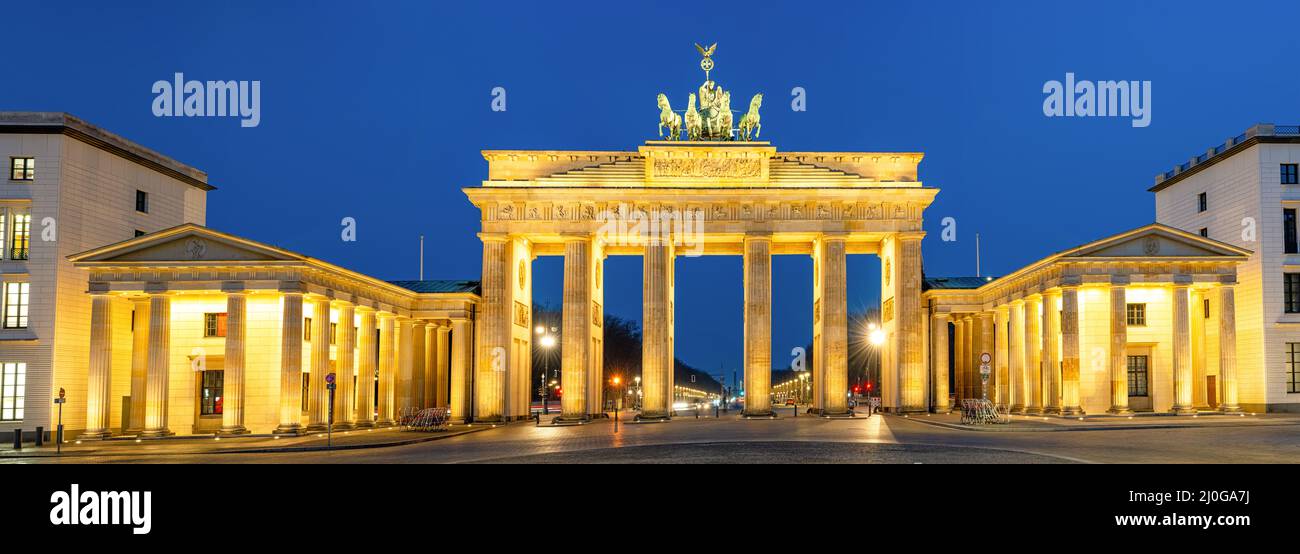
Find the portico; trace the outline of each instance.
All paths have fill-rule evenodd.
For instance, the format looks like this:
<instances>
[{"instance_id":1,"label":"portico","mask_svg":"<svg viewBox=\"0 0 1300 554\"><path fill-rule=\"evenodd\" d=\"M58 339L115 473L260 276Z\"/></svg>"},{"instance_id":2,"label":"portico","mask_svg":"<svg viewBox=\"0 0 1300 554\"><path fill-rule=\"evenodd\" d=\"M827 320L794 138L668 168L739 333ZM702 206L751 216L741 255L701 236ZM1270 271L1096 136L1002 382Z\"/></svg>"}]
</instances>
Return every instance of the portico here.
<instances>
[{"instance_id":1,"label":"portico","mask_svg":"<svg viewBox=\"0 0 1300 554\"><path fill-rule=\"evenodd\" d=\"M476 364L478 417L503 421L528 417L532 261L539 256L564 256L562 411L557 423L580 422L602 414L602 367L603 261L609 256L643 256L642 420L663 420L672 417L675 261L679 256L734 255L743 257L746 417L771 417L771 258L775 255L807 255L813 258L813 412L829 416L849 415L847 400L848 321L846 255L874 254L882 259L883 328L888 337L883 405L902 412L926 409L925 316L921 310L921 264L922 214L938 192L916 180L920 153L781 152L766 142L709 142L653 141L628 152L558 151L484 151L490 169L481 186L463 189L482 216L483 296Z\"/></svg>"},{"instance_id":2,"label":"portico","mask_svg":"<svg viewBox=\"0 0 1300 554\"><path fill-rule=\"evenodd\" d=\"M196 225L184 225L72 256L73 265L89 271L89 293L92 297L87 426L80 438L99 438L126 433L149 437L183 434L303 433L324 430L332 419L335 430L391 425L401 410L446 406L461 421L469 415L470 345L479 298L475 281L382 281L305 256ZM324 379L333 372L337 385L332 403Z\"/></svg>"},{"instance_id":3,"label":"portico","mask_svg":"<svg viewBox=\"0 0 1300 554\"><path fill-rule=\"evenodd\" d=\"M952 407L947 386L951 378L955 400L982 397L978 357L988 351L993 359L987 390L988 399L1014 413L1069 416L1106 413L1126 416L1136 411L1194 414L1202 411L1239 412L1235 315L1237 266L1251 255L1246 250L1155 223L1056 254L998 279L928 279L924 300L933 325L930 340L930 357L933 374L930 408L940 413ZM955 327L952 364L948 355L949 324Z\"/></svg>"}]
</instances>

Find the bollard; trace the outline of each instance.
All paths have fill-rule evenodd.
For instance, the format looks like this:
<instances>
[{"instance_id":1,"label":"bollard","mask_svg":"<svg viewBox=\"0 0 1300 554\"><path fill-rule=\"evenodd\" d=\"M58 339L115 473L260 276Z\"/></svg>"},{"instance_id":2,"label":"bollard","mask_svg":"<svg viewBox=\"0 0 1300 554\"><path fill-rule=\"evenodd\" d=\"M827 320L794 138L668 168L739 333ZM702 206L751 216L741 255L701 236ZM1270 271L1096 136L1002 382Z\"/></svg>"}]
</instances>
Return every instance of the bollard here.
<instances>
[{"instance_id":1,"label":"bollard","mask_svg":"<svg viewBox=\"0 0 1300 554\"><path fill-rule=\"evenodd\" d=\"M42 447L44 443L44 428L40 426L36 427L35 446L38 447Z\"/></svg>"},{"instance_id":2,"label":"bollard","mask_svg":"<svg viewBox=\"0 0 1300 554\"><path fill-rule=\"evenodd\" d=\"M13 448L16 450L22 450L22 429L14 429L14 435Z\"/></svg>"}]
</instances>

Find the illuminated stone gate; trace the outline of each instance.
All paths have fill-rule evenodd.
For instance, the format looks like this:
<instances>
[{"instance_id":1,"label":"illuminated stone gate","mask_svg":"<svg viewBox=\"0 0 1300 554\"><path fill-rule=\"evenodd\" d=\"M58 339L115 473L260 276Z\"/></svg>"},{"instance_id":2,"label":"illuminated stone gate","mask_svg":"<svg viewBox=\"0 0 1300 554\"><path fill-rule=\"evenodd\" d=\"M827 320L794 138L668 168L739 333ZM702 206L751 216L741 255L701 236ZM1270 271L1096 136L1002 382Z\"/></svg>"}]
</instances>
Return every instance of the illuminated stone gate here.
<instances>
[{"instance_id":1,"label":"illuminated stone gate","mask_svg":"<svg viewBox=\"0 0 1300 554\"><path fill-rule=\"evenodd\" d=\"M562 421L580 421L602 412L603 264L608 255L643 255L643 419L665 419L672 415L674 328L674 259L686 255L739 255L744 257L744 361L747 416L770 416L772 255L810 255L813 259L814 411L828 416L847 415L848 324L846 254L877 254L881 259L882 326L887 338L882 354L884 406L904 412L925 411L928 402L921 310L922 215L938 193L916 179L921 153L781 152L766 142L718 141L651 141L633 151L485 151L489 178L464 192L481 213L483 253L482 308L477 327L474 404L476 421L522 419L530 415L531 263L538 256L564 256L562 319Z\"/></svg>"}]
</instances>

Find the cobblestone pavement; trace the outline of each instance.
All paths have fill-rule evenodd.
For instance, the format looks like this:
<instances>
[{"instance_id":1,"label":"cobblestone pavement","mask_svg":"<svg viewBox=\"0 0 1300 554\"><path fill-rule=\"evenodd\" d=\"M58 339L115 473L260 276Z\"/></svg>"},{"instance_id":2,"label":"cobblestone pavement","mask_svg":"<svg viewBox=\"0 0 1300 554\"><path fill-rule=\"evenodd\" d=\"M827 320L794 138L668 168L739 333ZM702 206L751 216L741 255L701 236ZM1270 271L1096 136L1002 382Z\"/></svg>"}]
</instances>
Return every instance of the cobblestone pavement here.
<instances>
[{"instance_id":1,"label":"cobblestone pavement","mask_svg":"<svg viewBox=\"0 0 1300 554\"><path fill-rule=\"evenodd\" d=\"M531 423L518 423L423 443L368 449L302 452L248 453L167 451L167 445L149 445L149 450L126 450L61 459L42 458L0 459L4 462L135 463L457 463L495 462L518 463L715 463L1028 463L1051 462L1147 463L1294 463L1300 460L1300 426L1294 418L1235 423L1224 421L1211 425L1157 425L1162 418L1151 418L1151 428L1113 428L1093 431L1091 423L1070 432L1043 432L1037 427L985 433L951 428L897 416L879 416L832 420L808 417L745 421L732 414L719 419L683 417L661 424L620 424L617 434L609 420L573 427L535 426ZM1069 422L1047 422L1051 425L1077 425Z\"/></svg>"}]
</instances>

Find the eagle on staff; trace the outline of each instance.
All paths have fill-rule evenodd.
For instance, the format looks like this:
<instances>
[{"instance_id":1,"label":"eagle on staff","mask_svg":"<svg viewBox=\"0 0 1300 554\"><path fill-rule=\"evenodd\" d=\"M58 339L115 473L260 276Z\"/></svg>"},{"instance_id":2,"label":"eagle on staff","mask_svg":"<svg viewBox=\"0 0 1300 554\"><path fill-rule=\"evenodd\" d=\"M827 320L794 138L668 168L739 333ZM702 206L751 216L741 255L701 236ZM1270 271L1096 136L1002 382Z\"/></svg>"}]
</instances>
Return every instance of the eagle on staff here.
<instances>
[{"instance_id":1,"label":"eagle on staff","mask_svg":"<svg viewBox=\"0 0 1300 554\"><path fill-rule=\"evenodd\" d=\"M748 141L758 137L761 128L758 110L761 104L762 94L756 94L750 102L749 109L740 120L740 129L733 128L734 114L731 108L731 93L710 79L710 73L714 66L712 58L717 46L716 42L707 47L696 42L695 47L702 57L700 67L705 73L706 79L700 86L696 94L690 94L687 109L682 116L672 109L666 94L659 94L657 101L660 112L659 136L671 141L680 140L683 129L688 141L724 141L739 140ZM668 134L663 134L666 127Z\"/></svg>"}]
</instances>

